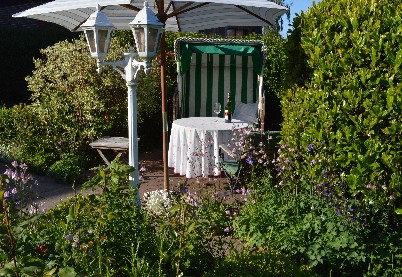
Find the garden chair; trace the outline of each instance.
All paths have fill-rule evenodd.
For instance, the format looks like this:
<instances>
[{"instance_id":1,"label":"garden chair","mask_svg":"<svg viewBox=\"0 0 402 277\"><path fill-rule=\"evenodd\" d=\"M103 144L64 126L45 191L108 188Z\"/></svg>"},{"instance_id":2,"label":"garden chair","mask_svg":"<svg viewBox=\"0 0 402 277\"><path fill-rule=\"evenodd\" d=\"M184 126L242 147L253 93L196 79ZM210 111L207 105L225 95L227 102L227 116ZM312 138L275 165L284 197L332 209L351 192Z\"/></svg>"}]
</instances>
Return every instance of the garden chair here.
<instances>
[{"instance_id":1,"label":"garden chair","mask_svg":"<svg viewBox=\"0 0 402 277\"><path fill-rule=\"evenodd\" d=\"M232 193L234 189L243 183L243 177L250 167L248 163L253 162L258 163L258 157L253 155L251 161L249 157L243 158L244 150L233 149L230 145L223 144L219 145L220 165L221 169L229 180L229 186ZM278 131L267 131L265 132L251 132L245 139L247 144L246 149L247 152L262 153L261 150L265 153L267 160L271 161L275 157L278 147L280 132Z\"/></svg>"},{"instance_id":2,"label":"garden chair","mask_svg":"<svg viewBox=\"0 0 402 277\"><path fill-rule=\"evenodd\" d=\"M240 118L256 124L259 118L264 118L265 111L265 101L263 89L263 71L266 53L265 45L262 41L254 40L212 39L186 38L178 38L175 43L175 51L178 75L177 80L178 84L174 99L173 119L192 117L214 117L213 108L214 103L218 102L223 106L219 116L223 117L223 109L226 104L228 92L231 97L231 111L236 110L238 105L244 104L243 110L254 111L252 117L246 116Z\"/></svg>"}]
</instances>

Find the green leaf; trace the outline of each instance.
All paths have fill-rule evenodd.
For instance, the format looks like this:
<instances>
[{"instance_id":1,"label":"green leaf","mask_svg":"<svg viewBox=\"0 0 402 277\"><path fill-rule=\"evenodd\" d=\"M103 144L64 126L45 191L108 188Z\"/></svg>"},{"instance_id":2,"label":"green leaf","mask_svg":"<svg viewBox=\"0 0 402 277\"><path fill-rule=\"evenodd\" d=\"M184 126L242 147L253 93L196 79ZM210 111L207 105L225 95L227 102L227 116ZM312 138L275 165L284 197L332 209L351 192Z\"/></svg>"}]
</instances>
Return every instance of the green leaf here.
<instances>
[{"instance_id":1,"label":"green leaf","mask_svg":"<svg viewBox=\"0 0 402 277\"><path fill-rule=\"evenodd\" d=\"M44 272L44 276L53 276L57 269L57 267L55 267L53 268L47 272L45 274Z\"/></svg>"},{"instance_id":2,"label":"green leaf","mask_svg":"<svg viewBox=\"0 0 402 277\"><path fill-rule=\"evenodd\" d=\"M69 211L69 216L73 218L75 217L75 206L73 203L71 206L70 204Z\"/></svg>"},{"instance_id":3,"label":"green leaf","mask_svg":"<svg viewBox=\"0 0 402 277\"><path fill-rule=\"evenodd\" d=\"M402 213L402 208L398 208L400 209L396 209L395 212L397 214L401 215Z\"/></svg>"},{"instance_id":4,"label":"green leaf","mask_svg":"<svg viewBox=\"0 0 402 277\"><path fill-rule=\"evenodd\" d=\"M115 214L114 216L113 212L110 212L107 217L107 218L109 221L113 219L114 217L115 219Z\"/></svg>"},{"instance_id":5,"label":"green leaf","mask_svg":"<svg viewBox=\"0 0 402 277\"><path fill-rule=\"evenodd\" d=\"M177 204L173 206L169 209L169 213L173 213L177 212L180 208L180 205Z\"/></svg>"},{"instance_id":6,"label":"green leaf","mask_svg":"<svg viewBox=\"0 0 402 277\"><path fill-rule=\"evenodd\" d=\"M398 70L400 66L402 63L402 49L399 49L396 55L394 65L394 69L397 70Z\"/></svg>"},{"instance_id":7,"label":"green leaf","mask_svg":"<svg viewBox=\"0 0 402 277\"><path fill-rule=\"evenodd\" d=\"M393 106L394 99L394 95L390 94L387 94L387 108L390 112L392 110Z\"/></svg>"},{"instance_id":8,"label":"green leaf","mask_svg":"<svg viewBox=\"0 0 402 277\"><path fill-rule=\"evenodd\" d=\"M66 267L64 268L60 268L59 273L58 271L58 276L61 277L73 277L77 276L77 274L74 269L75 268L70 267Z\"/></svg>"},{"instance_id":9,"label":"green leaf","mask_svg":"<svg viewBox=\"0 0 402 277\"><path fill-rule=\"evenodd\" d=\"M26 266L28 267L23 267L21 270L21 272L30 276L36 276L43 270L39 267L37 266Z\"/></svg>"},{"instance_id":10,"label":"green leaf","mask_svg":"<svg viewBox=\"0 0 402 277\"><path fill-rule=\"evenodd\" d=\"M194 230L195 226L196 225L194 221L187 227L186 232L186 234L188 234Z\"/></svg>"}]
</instances>

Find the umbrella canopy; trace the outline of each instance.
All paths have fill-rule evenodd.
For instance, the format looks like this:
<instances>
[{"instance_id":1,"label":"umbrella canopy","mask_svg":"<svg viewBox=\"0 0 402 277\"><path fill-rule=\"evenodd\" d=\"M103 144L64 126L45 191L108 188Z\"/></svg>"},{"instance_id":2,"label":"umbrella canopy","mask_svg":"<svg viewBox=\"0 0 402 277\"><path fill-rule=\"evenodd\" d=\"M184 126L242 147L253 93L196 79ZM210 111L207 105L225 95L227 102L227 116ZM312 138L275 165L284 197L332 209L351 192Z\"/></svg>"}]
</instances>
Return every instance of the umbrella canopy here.
<instances>
[{"instance_id":1,"label":"umbrella canopy","mask_svg":"<svg viewBox=\"0 0 402 277\"><path fill-rule=\"evenodd\" d=\"M275 19L287 12L287 8L265 0L211 0L208 2L200 0L175 0L171 1L164 1L164 8L165 14L161 16L166 18L165 30L170 31L190 32L220 27L235 26L271 26L275 24ZM119 30L129 30L129 23L143 7L143 0L56 0L13 15L15 17L26 17L40 20L55 23L73 31L80 31L80 27L95 10L98 4L102 7L102 12L104 12L115 27ZM156 13L158 12L157 1L149 1L149 5Z\"/></svg>"}]
</instances>

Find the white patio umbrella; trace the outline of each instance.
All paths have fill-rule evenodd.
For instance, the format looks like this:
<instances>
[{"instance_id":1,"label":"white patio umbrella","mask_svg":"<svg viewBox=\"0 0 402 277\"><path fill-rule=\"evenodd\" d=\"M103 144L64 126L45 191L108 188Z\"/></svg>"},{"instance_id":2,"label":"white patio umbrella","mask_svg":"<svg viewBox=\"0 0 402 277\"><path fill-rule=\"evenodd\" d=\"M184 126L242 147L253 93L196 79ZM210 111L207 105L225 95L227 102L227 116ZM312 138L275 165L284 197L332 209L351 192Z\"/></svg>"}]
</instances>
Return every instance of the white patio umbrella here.
<instances>
[{"instance_id":1,"label":"white patio umbrella","mask_svg":"<svg viewBox=\"0 0 402 277\"><path fill-rule=\"evenodd\" d=\"M161 1L148 1L150 8L154 10L161 21L166 23L165 28L168 31L190 32L220 27L235 26L266 26L275 24L275 19L286 12L287 8L265 0L212 0L208 1L196 0L189 1L185 0ZM102 6L102 12L105 13L113 25L119 30L129 30L129 23L143 7L143 0L56 0L46 4L32 8L14 15L14 17L26 17L55 23L73 31L80 30L80 27L96 9L97 5Z\"/></svg>"},{"instance_id":2,"label":"white patio umbrella","mask_svg":"<svg viewBox=\"0 0 402 277\"><path fill-rule=\"evenodd\" d=\"M165 30L170 31L191 32L213 28L233 26L274 26L277 18L287 12L287 8L266 0L211 0L207 1L199 0L148 0L149 7L154 10L160 21L165 24ZM129 23L143 7L143 0L57 0L41 5L13 15L15 17L26 17L58 24L72 31L81 31L81 26L96 9L98 5L117 30L130 30ZM168 190L169 183L167 159L168 139L166 100L166 82L165 78L166 61L164 35L160 42L161 61L161 79L162 101L163 137L164 189Z\"/></svg>"}]
</instances>

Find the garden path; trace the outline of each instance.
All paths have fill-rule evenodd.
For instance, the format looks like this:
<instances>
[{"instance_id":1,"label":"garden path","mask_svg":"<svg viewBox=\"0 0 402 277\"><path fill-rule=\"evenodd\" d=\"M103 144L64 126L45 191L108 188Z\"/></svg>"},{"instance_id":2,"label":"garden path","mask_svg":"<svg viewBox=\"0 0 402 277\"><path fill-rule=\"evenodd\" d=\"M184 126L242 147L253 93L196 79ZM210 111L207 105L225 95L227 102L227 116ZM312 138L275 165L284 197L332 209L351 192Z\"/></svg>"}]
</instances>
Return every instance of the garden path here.
<instances>
[{"instance_id":1,"label":"garden path","mask_svg":"<svg viewBox=\"0 0 402 277\"><path fill-rule=\"evenodd\" d=\"M40 204L40 211L45 211L51 209L57 205L60 201L68 198L74 196L74 190L72 187L72 183L68 183L57 180L53 177L40 175L36 174L32 174L34 179L38 181L37 192L39 197L38 201ZM141 197L145 192L162 189L164 184L163 173L162 150L157 149L152 151L140 152L139 157L140 162L148 169L143 173L144 179L140 184L140 193ZM212 192L217 192L221 194L228 194L227 178L223 177L219 177L215 178L201 178L187 179L187 184L189 190L196 191L208 195L212 195ZM169 173L170 179L170 186L173 187L186 182L185 176L179 176L178 174L174 174L171 168ZM4 173L7 167L6 163L0 161L0 173ZM83 194L98 193L99 191L92 192L91 190L83 191ZM225 201L230 203L234 199L228 195ZM235 199L241 199L242 195L235 195ZM77 193L81 191L79 187L77 189Z\"/></svg>"}]
</instances>

